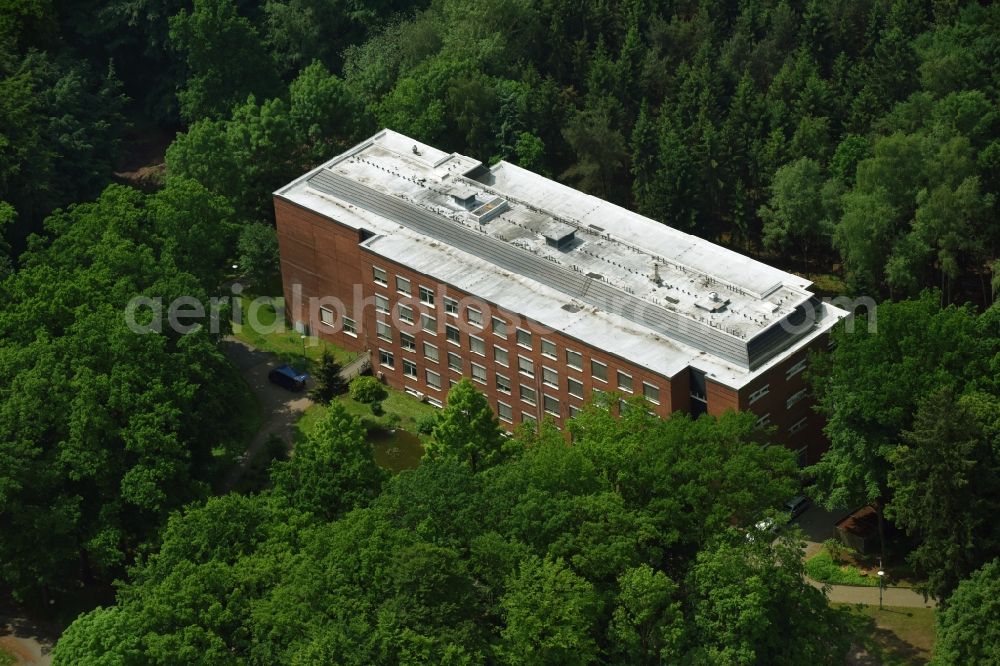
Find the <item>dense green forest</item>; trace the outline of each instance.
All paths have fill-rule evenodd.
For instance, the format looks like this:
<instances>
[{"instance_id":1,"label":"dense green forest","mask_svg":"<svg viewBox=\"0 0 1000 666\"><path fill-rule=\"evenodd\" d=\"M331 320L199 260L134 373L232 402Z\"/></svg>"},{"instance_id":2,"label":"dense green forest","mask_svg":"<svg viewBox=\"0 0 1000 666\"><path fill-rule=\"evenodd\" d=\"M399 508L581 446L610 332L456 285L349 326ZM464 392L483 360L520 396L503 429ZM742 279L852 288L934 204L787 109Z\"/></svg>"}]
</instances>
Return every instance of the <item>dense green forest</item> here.
<instances>
[{"instance_id":1,"label":"dense green forest","mask_svg":"<svg viewBox=\"0 0 1000 666\"><path fill-rule=\"evenodd\" d=\"M246 440L248 390L219 349L226 329L136 336L121 315L133 297L216 296L233 259L273 245L271 191L383 126L485 161L506 159L787 269L819 277L826 289L893 300L879 308L878 334L842 334L833 353L816 359L809 374L831 435L831 451L812 471L816 497L834 506L869 501L916 544L909 558L939 600L956 599L940 617L943 663L972 662L996 620L975 605L995 585L1000 434L1000 222L1000 5L942 0L712 1L404 0L168 0L11 0L0 3L0 567L0 586L31 606L118 580L117 604L82 616L56 651L61 663L482 663L833 663L845 649L842 620L803 579L794 539L770 548L734 529L780 507L799 482L793 463L739 417L653 422L637 414L623 425L597 403L576 423L573 447L545 429L501 442L487 418L475 432L441 418L429 456L418 470L388 478L374 465L355 421L335 412L289 462L274 463L268 488L250 496L211 497ZM158 178L139 189L119 172L165 135Z\"/></svg>"}]
</instances>

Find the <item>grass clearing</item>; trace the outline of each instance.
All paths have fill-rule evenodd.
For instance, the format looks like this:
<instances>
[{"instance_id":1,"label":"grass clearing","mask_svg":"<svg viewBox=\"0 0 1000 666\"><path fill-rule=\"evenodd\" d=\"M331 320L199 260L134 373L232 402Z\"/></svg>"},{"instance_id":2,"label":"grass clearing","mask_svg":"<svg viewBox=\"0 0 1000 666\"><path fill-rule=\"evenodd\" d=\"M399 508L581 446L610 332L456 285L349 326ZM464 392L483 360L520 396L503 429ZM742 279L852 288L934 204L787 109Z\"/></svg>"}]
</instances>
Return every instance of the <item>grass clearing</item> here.
<instances>
[{"instance_id":1,"label":"grass clearing","mask_svg":"<svg viewBox=\"0 0 1000 666\"><path fill-rule=\"evenodd\" d=\"M347 393L334 399L343 405L348 413L359 418L368 432L369 439L375 450L375 458L379 465L394 472L416 467L423 453L423 435L418 434L418 424L421 419L437 413L438 409L406 393L387 386L388 397L382 404L384 412L380 417L373 414L369 405L352 399ZM308 408L296 425L294 440L299 441L307 435L327 410L327 406L317 404Z\"/></svg>"},{"instance_id":2,"label":"grass clearing","mask_svg":"<svg viewBox=\"0 0 1000 666\"><path fill-rule=\"evenodd\" d=\"M919 665L926 664L931 659L935 637L935 610L928 608L883 607L849 604L832 604L838 607L846 608L850 613L854 626L857 645L861 647L878 663L888 666ZM864 660L856 663L869 663Z\"/></svg>"},{"instance_id":3,"label":"grass clearing","mask_svg":"<svg viewBox=\"0 0 1000 666\"><path fill-rule=\"evenodd\" d=\"M301 335L285 322L278 319L278 310L283 309L283 297L277 297L267 301L257 300L251 295L243 294L240 298L241 307L240 320L244 323L232 323L233 335L238 339L258 349L276 354L284 362L314 374L325 349L329 350L340 365L345 365L357 358L358 354L347 351L310 337L303 340Z\"/></svg>"},{"instance_id":4,"label":"grass clearing","mask_svg":"<svg viewBox=\"0 0 1000 666\"><path fill-rule=\"evenodd\" d=\"M824 549L805 561L805 570L807 575L814 580L825 583L841 585L850 585L870 587L878 587L878 577L866 575L858 567L848 564L840 564L834 561L829 552Z\"/></svg>"}]
</instances>

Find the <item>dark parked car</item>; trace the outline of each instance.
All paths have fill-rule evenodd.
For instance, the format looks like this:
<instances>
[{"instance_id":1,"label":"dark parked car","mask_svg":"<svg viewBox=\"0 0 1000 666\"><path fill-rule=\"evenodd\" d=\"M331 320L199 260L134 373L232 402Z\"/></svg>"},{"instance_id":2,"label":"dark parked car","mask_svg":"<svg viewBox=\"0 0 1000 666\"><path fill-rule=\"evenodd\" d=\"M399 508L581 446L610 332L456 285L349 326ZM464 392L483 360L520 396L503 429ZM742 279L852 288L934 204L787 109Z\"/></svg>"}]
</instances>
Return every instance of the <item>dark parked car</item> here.
<instances>
[{"instance_id":1,"label":"dark parked car","mask_svg":"<svg viewBox=\"0 0 1000 666\"><path fill-rule=\"evenodd\" d=\"M309 378L308 374L297 370L288 364L271 369L268 375L269 381L290 391L297 392L304 390L306 383Z\"/></svg>"},{"instance_id":2,"label":"dark parked car","mask_svg":"<svg viewBox=\"0 0 1000 666\"><path fill-rule=\"evenodd\" d=\"M794 497L785 504L785 510L790 513L790 518L793 519L797 517L809 507L809 500L804 496L799 496Z\"/></svg>"}]
</instances>

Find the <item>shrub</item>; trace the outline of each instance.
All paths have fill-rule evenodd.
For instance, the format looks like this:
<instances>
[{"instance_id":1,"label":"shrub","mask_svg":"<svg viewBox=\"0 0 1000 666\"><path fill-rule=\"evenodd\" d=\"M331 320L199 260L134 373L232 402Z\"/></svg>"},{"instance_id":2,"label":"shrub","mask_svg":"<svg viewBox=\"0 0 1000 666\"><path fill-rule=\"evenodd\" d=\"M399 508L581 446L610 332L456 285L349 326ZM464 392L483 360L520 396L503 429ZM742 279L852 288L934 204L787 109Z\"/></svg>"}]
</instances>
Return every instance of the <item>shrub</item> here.
<instances>
[{"instance_id":1,"label":"shrub","mask_svg":"<svg viewBox=\"0 0 1000 666\"><path fill-rule=\"evenodd\" d=\"M421 417L417 420L416 425L418 433L425 435L430 435L437 421L435 414L429 414Z\"/></svg>"},{"instance_id":2,"label":"shrub","mask_svg":"<svg viewBox=\"0 0 1000 666\"><path fill-rule=\"evenodd\" d=\"M375 378L371 376L362 376L354 379L350 385L350 394L353 399L359 402L373 405L373 412L375 411L374 406L376 403L380 403L389 396L384 386Z\"/></svg>"},{"instance_id":3,"label":"shrub","mask_svg":"<svg viewBox=\"0 0 1000 666\"><path fill-rule=\"evenodd\" d=\"M833 561L837 563L842 563L846 561L848 557L853 551L837 539L831 538L823 542L823 546L830 556Z\"/></svg>"}]
</instances>

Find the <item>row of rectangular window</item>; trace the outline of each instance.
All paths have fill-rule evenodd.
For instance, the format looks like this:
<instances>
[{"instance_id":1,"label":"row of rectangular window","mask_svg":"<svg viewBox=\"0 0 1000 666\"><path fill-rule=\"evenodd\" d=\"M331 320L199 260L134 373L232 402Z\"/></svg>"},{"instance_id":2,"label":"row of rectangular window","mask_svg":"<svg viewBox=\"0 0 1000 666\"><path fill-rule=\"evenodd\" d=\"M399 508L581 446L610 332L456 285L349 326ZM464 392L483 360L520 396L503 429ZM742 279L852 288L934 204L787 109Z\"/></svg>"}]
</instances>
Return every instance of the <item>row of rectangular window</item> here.
<instances>
[{"instance_id":1,"label":"row of rectangular window","mask_svg":"<svg viewBox=\"0 0 1000 666\"><path fill-rule=\"evenodd\" d=\"M542 397L544 411L556 416L561 416L560 405L558 398L544 393ZM522 402L531 406L537 406L537 393L535 389L522 384L519 388L519 397ZM385 349L379 349L380 366L390 369L394 369L395 365L394 353ZM407 359L403 359L403 375L414 379L418 377L418 367L416 363ZM481 383L486 383L486 367L472 363L472 379ZM428 386L440 390L440 375L434 371L426 370L425 375ZM512 393L508 378L502 375L496 374L498 391L508 394ZM461 359L455 354L449 352L449 366L461 370ZM579 412L579 408L571 404L570 409L571 417ZM575 379L568 380L580 384Z\"/></svg>"},{"instance_id":2,"label":"row of rectangular window","mask_svg":"<svg viewBox=\"0 0 1000 666\"><path fill-rule=\"evenodd\" d=\"M533 378L535 374L533 360L518 355L518 368L520 373ZM558 371L543 365L543 383L555 387L559 385ZM643 382L643 395L653 403L659 403L659 388L647 382ZM575 378L567 378L568 392L575 397L583 398L583 383ZM416 341L412 335L400 332L400 344L403 349L416 352ZM480 356L485 356L485 344L482 339L470 335L470 350ZM377 322L378 338L391 342L391 328L383 322ZM499 347L494 347L494 359L503 366L508 366L508 352ZM439 359L437 346L424 342L425 356L436 363ZM449 368L462 372L461 357L457 354L449 352ZM619 387L631 392L632 387L630 375L619 372ZM485 382L485 373L482 380Z\"/></svg>"},{"instance_id":3,"label":"row of rectangular window","mask_svg":"<svg viewBox=\"0 0 1000 666\"><path fill-rule=\"evenodd\" d=\"M602 382L608 382L608 364L591 359L591 376ZM516 343L523 348L534 349L532 332L517 327L516 332ZM583 370L583 354L576 351L566 349L566 365L572 369ZM507 322L495 316L490 320L493 333L506 339L508 332ZM617 375L618 389L633 392L632 376L618 370ZM481 327L483 323L482 311L469 305L466 309L467 321ZM543 338L541 342L542 356L555 359L557 352L555 343ZM470 336L470 349L478 355L485 356L485 341L475 336ZM534 378L533 361L519 356L519 371ZM446 337L451 342L461 345L461 333L457 327L446 325ZM659 389L643 381L644 395L655 402L659 403ZM509 363L509 353L501 348L495 347L494 360L506 367ZM409 279L397 275L397 291L407 295L411 293ZM444 297L445 309L448 314L458 315L458 301L449 297ZM413 324L412 307L400 305L400 320ZM423 302L434 305L434 291L420 286L420 297ZM436 319L425 314L422 318L423 329L436 331ZM376 307L379 312L388 313L388 298L376 295ZM375 267L375 282L386 284L387 275L384 269Z\"/></svg>"}]
</instances>

